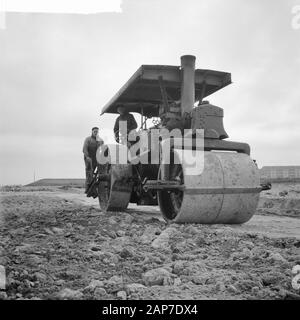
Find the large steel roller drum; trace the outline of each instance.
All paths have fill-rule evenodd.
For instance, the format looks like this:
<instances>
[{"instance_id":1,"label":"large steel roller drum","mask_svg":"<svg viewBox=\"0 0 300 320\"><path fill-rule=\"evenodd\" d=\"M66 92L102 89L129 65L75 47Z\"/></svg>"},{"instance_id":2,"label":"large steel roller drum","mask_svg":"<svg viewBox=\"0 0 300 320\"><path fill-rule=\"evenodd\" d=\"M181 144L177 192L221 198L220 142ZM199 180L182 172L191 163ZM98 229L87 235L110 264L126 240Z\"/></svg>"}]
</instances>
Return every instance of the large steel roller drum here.
<instances>
[{"instance_id":1,"label":"large steel roller drum","mask_svg":"<svg viewBox=\"0 0 300 320\"><path fill-rule=\"evenodd\" d=\"M183 158L180 164L169 165L169 179L180 179L184 185L184 190L168 191L162 191L158 192L158 200L163 215L166 220L181 223L223 224L240 224L249 220L255 212L259 199L260 186L259 173L258 169L252 159L246 154L230 152L205 152L203 157L203 151L196 151L204 160L204 168L203 172L195 175L188 174L188 165ZM179 155L180 151L175 149L174 152L175 157ZM162 178L163 166L161 167L160 178Z\"/></svg>"}]
</instances>

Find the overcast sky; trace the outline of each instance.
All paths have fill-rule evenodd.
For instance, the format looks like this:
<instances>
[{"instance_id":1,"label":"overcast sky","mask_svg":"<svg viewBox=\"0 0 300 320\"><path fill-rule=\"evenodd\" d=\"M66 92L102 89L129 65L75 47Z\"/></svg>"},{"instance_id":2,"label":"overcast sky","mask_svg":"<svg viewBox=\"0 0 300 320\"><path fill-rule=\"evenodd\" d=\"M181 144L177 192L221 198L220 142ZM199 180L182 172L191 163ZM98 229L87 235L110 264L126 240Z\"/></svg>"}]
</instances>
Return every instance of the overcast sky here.
<instances>
[{"instance_id":1,"label":"overcast sky","mask_svg":"<svg viewBox=\"0 0 300 320\"><path fill-rule=\"evenodd\" d=\"M6 13L6 29L0 31L0 184L25 184L32 181L34 169L38 178L84 178L82 147L84 138L90 134L90 128L95 125L109 129L113 127L115 115L98 116L103 106L129 78L141 64L161 64L180 65L180 55L191 54L197 56L196 67L232 72L233 84L208 98L210 102L224 108L224 123L231 140L248 142L252 149L252 156L260 165L300 165L300 29L293 29L291 23L293 16L291 12L293 5L300 4L300 0L187 0L183 1L165 0L123 0L120 13L105 13L85 15L74 14Z\"/></svg>"}]
</instances>

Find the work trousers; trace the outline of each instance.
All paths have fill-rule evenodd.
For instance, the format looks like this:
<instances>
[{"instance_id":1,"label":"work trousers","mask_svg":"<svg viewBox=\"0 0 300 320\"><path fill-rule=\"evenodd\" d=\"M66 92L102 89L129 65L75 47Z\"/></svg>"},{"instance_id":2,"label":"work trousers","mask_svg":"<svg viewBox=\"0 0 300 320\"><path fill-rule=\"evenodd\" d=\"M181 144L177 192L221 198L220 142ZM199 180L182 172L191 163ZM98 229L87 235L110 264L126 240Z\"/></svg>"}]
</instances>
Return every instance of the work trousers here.
<instances>
[{"instance_id":1,"label":"work trousers","mask_svg":"<svg viewBox=\"0 0 300 320\"><path fill-rule=\"evenodd\" d=\"M91 182L93 178L93 173L97 165L96 159L92 159L92 161L87 161L89 160L85 157L84 156L85 168L86 176L85 187L85 191L87 191L88 187Z\"/></svg>"}]
</instances>

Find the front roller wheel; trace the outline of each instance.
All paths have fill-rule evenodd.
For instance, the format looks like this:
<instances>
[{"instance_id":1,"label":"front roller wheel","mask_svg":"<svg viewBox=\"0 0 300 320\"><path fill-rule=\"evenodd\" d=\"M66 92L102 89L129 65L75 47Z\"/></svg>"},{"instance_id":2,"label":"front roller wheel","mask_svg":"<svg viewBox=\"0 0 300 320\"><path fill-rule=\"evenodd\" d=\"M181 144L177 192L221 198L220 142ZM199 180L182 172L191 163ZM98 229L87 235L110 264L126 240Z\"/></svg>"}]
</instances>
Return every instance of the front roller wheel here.
<instances>
[{"instance_id":1,"label":"front roller wheel","mask_svg":"<svg viewBox=\"0 0 300 320\"><path fill-rule=\"evenodd\" d=\"M158 180L176 180L181 182L182 186L179 190L170 190L158 191L158 201L163 216L166 221L181 223L222 224L239 224L247 222L254 214L257 206L261 189L258 169L250 157L245 154L225 152L199 152L198 158L203 157L204 164L203 169L191 175L188 170L189 165L182 160L179 164L161 165ZM175 148L174 155L180 154Z\"/></svg>"}]
</instances>

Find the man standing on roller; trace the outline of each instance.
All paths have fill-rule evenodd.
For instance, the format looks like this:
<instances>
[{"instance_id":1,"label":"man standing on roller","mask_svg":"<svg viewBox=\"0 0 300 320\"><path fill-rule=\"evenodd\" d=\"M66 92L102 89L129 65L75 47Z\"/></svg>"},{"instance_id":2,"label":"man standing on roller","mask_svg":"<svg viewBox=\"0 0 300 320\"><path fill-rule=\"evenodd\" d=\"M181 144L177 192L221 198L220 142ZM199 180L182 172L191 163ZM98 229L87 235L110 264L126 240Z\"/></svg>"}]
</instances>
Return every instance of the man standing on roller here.
<instances>
[{"instance_id":1,"label":"man standing on roller","mask_svg":"<svg viewBox=\"0 0 300 320\"><path fill-rule=\"evenodd\" d=\"M83 148L85 167L86 173L85 190L85 194L93 178L93 173L96 167L97 167L96 152L99 146L100 146L104 143L102 139L98 136L99 128L97 127L93 127L91 136L87 137L84 142Z\"/></svg>"},{"instance_id":2,"label":"man standing on roller","mask_svg":"<svg viewBox=\"0 0 300 320\"><path fill-rule=\"evenodd\" d=\"M134 143L130 141L128 141L128 136L131 131L136 129L137 128L137 124L135 119L133 115L127 112L127 111L124 106L120 106L116 109L120 115L116 120L115 122L114 129L114 133L116 142L124 144L128 146L129 147Z\"/></svg>"}]
</instances>

